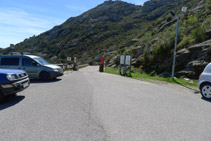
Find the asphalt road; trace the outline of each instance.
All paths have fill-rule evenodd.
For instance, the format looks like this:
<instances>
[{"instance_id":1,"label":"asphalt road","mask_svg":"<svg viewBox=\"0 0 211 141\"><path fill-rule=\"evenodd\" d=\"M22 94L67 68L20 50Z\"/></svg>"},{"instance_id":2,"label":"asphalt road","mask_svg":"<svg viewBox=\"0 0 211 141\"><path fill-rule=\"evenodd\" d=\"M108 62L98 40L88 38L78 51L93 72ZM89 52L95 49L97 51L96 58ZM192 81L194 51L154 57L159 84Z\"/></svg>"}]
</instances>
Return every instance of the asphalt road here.
<instances>
[{"instance_id":1,"label":"asphalt road","mask_svg":"<svg viewBox=\"0 0 211 141\"><path fill-rule=\"evenodd\" d=\"M59 80L48 82L33 81L30 87L24 91L19 93L17 97L11 98L0 105L0 140L19 141L45 141L50 140L61 141L140 141L176 141L180 140L197 141L211 141L211 101L202 100L200 94L178 85L166 84L155 84L131 79L115 75L97 72L98 67L87 67L77 72L67 73Z\"/></svg>"}]
</instances>

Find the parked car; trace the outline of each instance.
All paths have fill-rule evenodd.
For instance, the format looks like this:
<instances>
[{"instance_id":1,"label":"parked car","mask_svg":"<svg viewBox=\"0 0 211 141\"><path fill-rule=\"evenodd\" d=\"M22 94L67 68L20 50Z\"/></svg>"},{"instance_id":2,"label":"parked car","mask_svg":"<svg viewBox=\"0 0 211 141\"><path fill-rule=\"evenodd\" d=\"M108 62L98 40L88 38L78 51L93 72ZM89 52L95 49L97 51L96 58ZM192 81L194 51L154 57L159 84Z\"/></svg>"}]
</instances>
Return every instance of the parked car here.
<instances>
[{"instance_id":1,"label":"parked car","mask_svg":"<svg viewBox=\"0 0 211 141\"><path fill-rule=\"evenodd\" d=\"M0 69L0 101L5 97L9 95L15 95L16 93L21 91L29 87L30 83L28 76L26 72L21 70L12 70L4 69Z\"/></svg>"},{"instance_id":2,"label":"parked car","mask_svg":"<svg viewBox=\"0 0 211 141\"><path fill-rule=\"evenodd\" d=\"M9 69L18 69L23 70L27 72L29 76L29 78L43 79L44 80L54 79L58 77L63 75L63 70L61 67L54 65L50 64L46 61L40 57L32 55L8 55L6 56L0 56L0 68Z\"/></svg>"},{"instance_id":3,"label":"parked car","mask_svg":"<svg viewBox=\"0 0 211 141\"><path fill-rule=\"evenodd\" d=\"M201 74L198 81L198 87L200 90L202 97L206 99L211 99L211 63L209 63L205 68L203 72Z\"/></svg>"}]
</instances>

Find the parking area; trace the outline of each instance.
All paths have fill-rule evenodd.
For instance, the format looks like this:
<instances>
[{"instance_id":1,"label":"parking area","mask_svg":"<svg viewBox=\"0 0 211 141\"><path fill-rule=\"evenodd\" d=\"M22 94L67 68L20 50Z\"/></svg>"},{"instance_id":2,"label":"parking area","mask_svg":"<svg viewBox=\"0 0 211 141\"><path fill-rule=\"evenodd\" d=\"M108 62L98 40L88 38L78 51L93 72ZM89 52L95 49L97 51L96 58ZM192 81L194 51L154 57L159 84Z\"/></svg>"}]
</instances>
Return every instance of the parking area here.
<instances>
[{"instance_id":1,"label":"parking area","mask_svg":"<svg viewBox=\"0 0 211 141\"><path fill-rule=\"evenodd\" d=\"M144 140L197 140L210 141L211 135L207 132L211 130L211 114L209 111L211 102L201 99L201 94L194 91L177 85L167 84L154 84L113 75L98 72L98 67L87 67L79 71L64 73L64 76L56 80L45 82L37 80L33 80L30 87L24 91L19 93L17 97L10 98L7 102L0 105L0 123L1 127L0 132L0 139L3 140L81 140L110 140L114 141L125 140L131 140L135 141Z\"/></svg>"}]
</instances>

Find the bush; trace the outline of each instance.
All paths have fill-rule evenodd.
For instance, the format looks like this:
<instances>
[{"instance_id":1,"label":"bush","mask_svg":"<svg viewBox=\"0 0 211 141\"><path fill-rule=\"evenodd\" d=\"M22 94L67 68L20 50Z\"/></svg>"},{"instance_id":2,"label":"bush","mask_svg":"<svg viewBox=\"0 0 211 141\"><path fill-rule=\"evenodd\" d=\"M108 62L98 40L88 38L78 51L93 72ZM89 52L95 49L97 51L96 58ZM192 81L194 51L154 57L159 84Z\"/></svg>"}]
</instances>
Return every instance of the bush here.
<instances>
[{"instance_id":1,"label":"bush","mask_svg":"<svg viewBox=\"0 0 211 141\"><path fill-rule=\"evenodd\" d=\"M167 22L170 22L172 20L172 16L170 15L168 15L166 19Z\"/></svg>"},{"instance_id":2,"label":"bush","mask_svg":"<svg viewBox=\"0 0 211 141\"><path fill-rule=\"evenodd\" d=\"M206 0L205 4L207 11L211 11L211 0Z\"/></svg>"},{"instance_id":3,"label":"bush","mask_svg":"<svg viewBox=\"0 0 211 141\"><path fill-rule=\"evenodd\" d=\"M198 22L198 18L192 15L190 15L186 21L184 23L185 27L188 27L193 25L197 23Z\"/></svg>"},{"instance_id":4,"label":"bush","mask_svg":"<svg viewBox=\"0 0 211 141\"><path fill-rule=\"evenodd\" d=\"M197 27L199 28L195 28L192 32L192 35L196 42L198 43L204 41L206 39L205 30L203 27Z\"/></svg>"}]
</instances>

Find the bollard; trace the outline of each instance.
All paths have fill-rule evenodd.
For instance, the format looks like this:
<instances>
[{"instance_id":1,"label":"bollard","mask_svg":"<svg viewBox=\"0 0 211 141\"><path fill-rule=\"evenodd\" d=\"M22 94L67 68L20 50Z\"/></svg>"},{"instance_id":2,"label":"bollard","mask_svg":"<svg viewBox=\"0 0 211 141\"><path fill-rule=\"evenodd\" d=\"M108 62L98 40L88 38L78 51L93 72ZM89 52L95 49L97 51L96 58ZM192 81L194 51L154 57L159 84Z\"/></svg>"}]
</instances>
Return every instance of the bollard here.
<instances>
[{"instance_id":1,"label":"bollard","mask_svg":"<svg viewBox=\"0 0 211 141\"><path fill-rule=\"evenodd\" d=\"M65 66L63 62L63 73L65 70Z\"/></svg>"},{"instance_id":2,"label":"bollard","mask_svg":"<svg viewBox=\"0 0 211 141\"><path fill-rule=\"evenodd\" d=\"M99 68L99 72L104 72L104 57L101 57L100 65Z\"/></svg>"}]
</instances>

